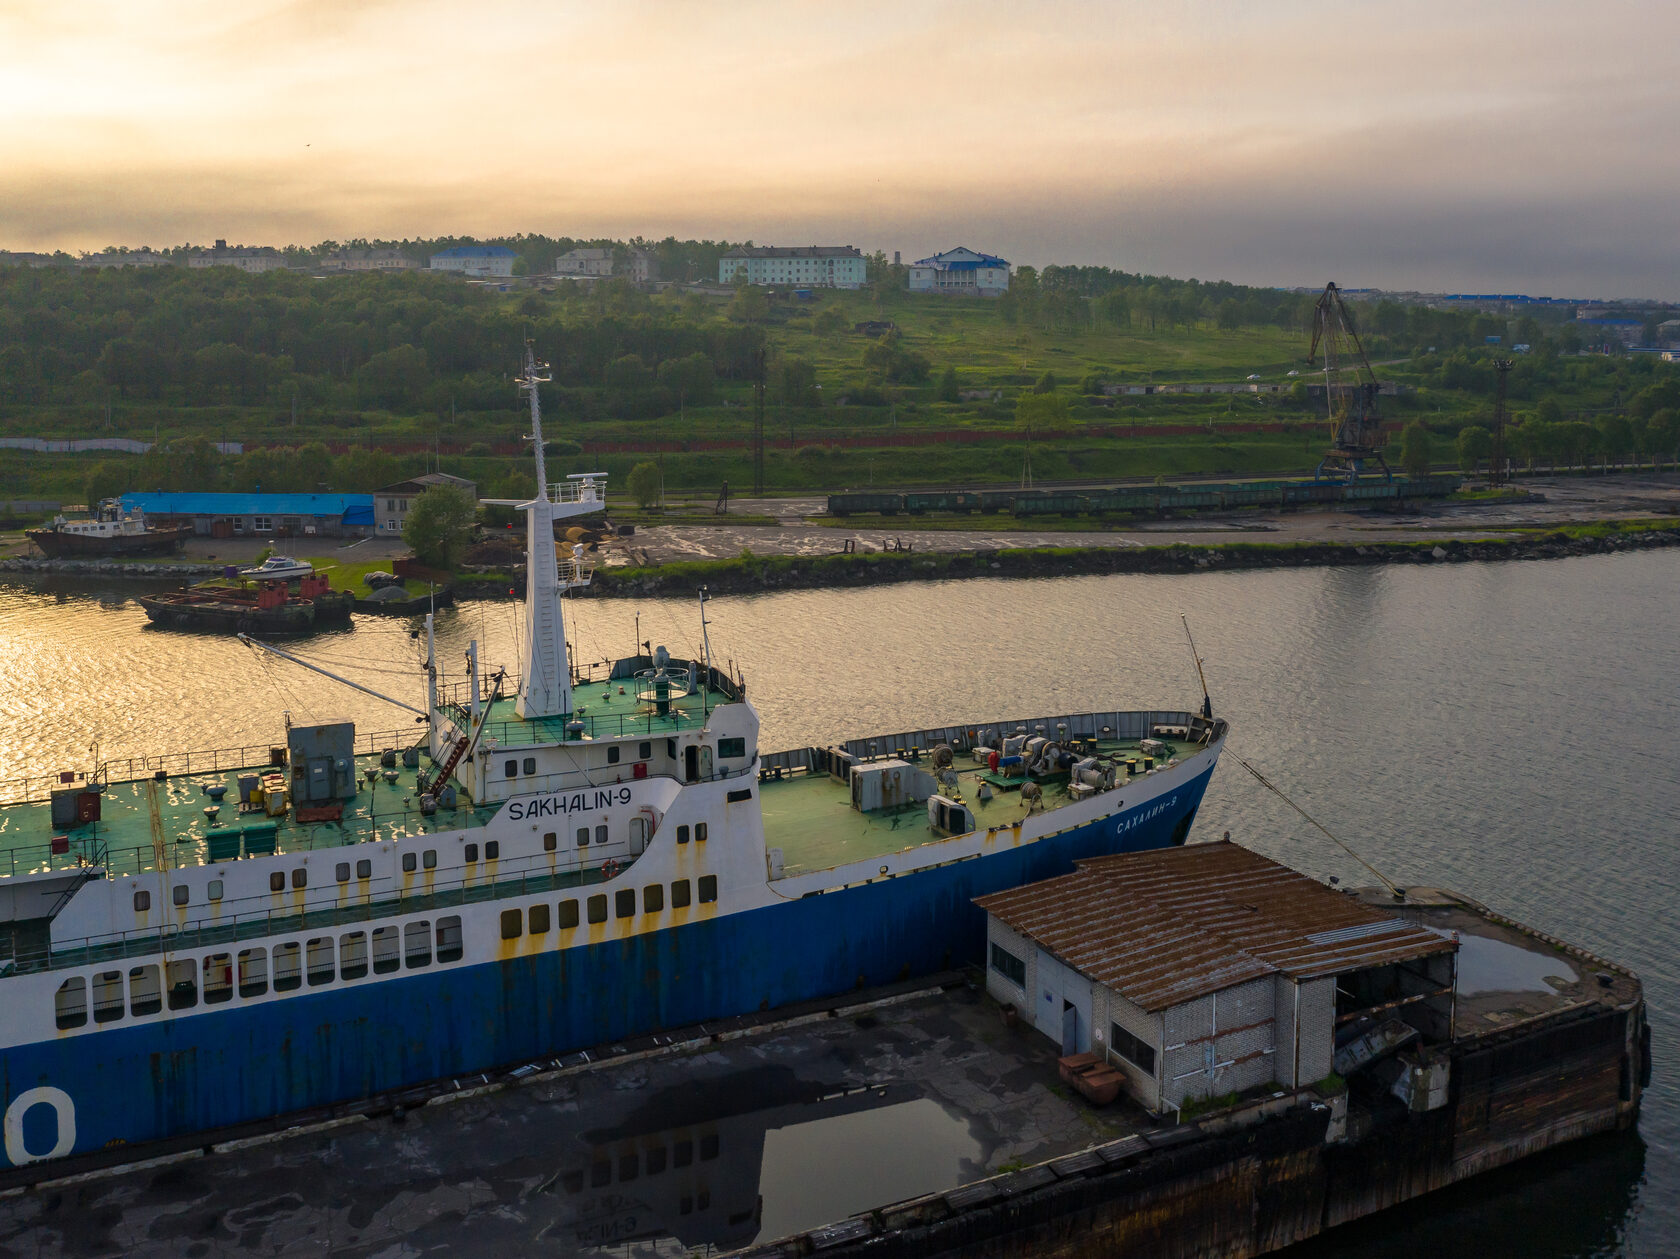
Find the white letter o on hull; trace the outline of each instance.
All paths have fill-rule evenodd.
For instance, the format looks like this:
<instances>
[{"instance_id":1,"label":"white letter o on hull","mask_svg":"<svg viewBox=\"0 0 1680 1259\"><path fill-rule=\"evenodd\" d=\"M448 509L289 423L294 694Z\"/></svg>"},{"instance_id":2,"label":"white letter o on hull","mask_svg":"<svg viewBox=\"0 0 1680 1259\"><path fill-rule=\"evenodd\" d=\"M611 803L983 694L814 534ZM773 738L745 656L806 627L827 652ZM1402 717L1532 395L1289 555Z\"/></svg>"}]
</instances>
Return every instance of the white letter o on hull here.
<instances>
[{"instance_id":1,"label":"white letter o on hull","mask_svg":"<svg viewBox=\"0 0 1680 1259\"><path fill-rule=\"evenodd\" d=\"M66 1156L74 1149L76 1138L75 1110L73 1100L62 1090L48 1085L25 1090L9 1103L4 1118L4 1146L7 1158L14 1167L39 1161ZM54 1109L57 1119L57 1141L50 1150L38 1153L30 1152L25 1145L23 1130L24 1117L31 1108L42 1103Z\"/></svg>"}]
</instances>

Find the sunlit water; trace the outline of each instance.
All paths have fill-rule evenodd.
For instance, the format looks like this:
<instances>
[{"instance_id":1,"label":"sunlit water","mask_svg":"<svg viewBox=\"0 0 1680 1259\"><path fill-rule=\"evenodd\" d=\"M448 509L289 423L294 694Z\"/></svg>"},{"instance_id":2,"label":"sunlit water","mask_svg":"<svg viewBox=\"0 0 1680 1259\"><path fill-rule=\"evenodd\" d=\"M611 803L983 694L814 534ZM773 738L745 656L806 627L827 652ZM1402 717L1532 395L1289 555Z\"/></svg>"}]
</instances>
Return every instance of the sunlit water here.
<instances>
[{"instance_id":1,"label":"sunlit water","mask_svg":"<svg viewBox=\"0 0 1680 1259\"><path fill-rule=\"evenodd\" d=\"M1529 1256L1680 1255L1680 1107L1673 1045L1680 976L1673 949L1680 921L1675 819L1679 814L1680 553L1662 552L1550 562L949 583L715 599L708 605L714 656L740 666L763 718L766 749L956 721L1089 708L1191 706L1200 696L1178 615L1187 613L1204 658L1216 708L1234 723L1233 747L1396 882L1456 887L1527 922L1637 967L1645 981L1655 1033L1656 1075L1636 1138L1599 1141L1459 1189L1319 1244L1323 1254L1505 1254L1516 1237ZM282 709L300 720L351 717L367 728L411 727L411 715L223 639L151 630L129 590L37 581L0 585L0 779L85 766L94 741L106 757L279 740ZM1319 877L1370 878L1226 757L1196 825L1200 837L1232 836ZM583 600L567 605L580 659L627 655L642 638L685 656L700 649L699 609L693 600ZM307 640L295 649L413 704L422 696L410 623L358 617L354 630ZM485 661L515 660L517 606L487 602L439 613L439 661L458 677L467 640L480 639Z\"/></svg>"}]
</instances>

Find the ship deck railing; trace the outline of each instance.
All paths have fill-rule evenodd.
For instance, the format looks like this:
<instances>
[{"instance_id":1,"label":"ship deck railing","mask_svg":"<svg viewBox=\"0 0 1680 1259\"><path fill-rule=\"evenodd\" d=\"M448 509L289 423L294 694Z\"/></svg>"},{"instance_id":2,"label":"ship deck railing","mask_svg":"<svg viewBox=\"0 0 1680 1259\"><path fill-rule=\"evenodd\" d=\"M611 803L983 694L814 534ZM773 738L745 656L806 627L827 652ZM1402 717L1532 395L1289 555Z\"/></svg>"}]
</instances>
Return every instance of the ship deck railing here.
<instances>
[{"instance_id":1,"label":"ship deck railing","mask_svg":"<svg viewBox=\"0 0 1680 1259\"><path fill-rule=\"evenodd\" d=\"M30 776L0 782L0 806L47 801L53 791L96 783L109 784L142 780L161 774L171 777L273 767L273 752L284 744L266 743L228 748L171 752L148 756L110 758L100 761L92 771L67 771L55 774ZM399 749L425 742L425 730L418 725L407 730L357 732L354 755L373 755L391 747Z\"/></svg>"},{"instance_id":2,"label":"ship deck railing","mask_svg":"<svg viewBox=\"0 0 1680 1259\"><path fill-rule=\"evenodd\" d=\"M475 903L591 886L607 882L604 864L563 870L549 870L544 857L527 858L528 868L489 879L465 875L406 889L390 876L365 881L379 886L379 890L347 904L276 908L263 896L220 902L225 907L215 921L153 927L53 943L49 949L19 949L10 957L12 974L62 969L109 961L283 935ZM637 857L614 856L615 878L634 866Z\"/></svg>"}]
</instances>

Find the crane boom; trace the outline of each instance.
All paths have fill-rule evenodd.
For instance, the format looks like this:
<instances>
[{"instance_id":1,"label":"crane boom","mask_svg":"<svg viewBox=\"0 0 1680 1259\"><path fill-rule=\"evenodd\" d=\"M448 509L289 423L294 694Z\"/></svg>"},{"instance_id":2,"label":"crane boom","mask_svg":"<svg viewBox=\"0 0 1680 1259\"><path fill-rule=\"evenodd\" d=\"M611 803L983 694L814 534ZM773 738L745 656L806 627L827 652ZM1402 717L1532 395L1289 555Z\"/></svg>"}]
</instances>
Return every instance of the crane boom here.
<instances>
[{"instance_id":1,"label":"crane boom","mask_svg":"<svg viewBox=\"0 0 1680 1259\"><path fill-rule=\"evenodd\" d=\"M1330 282L1315 303L1312 338L1306 363L1316 367L1322 350L1325 396L1331 431L1331 447L1320 462L1316 475L1322 478L1330 470L1340 471L1349 482L1357 481L1367 460L1376 462L1386 479L1393 479L1381 450L1382 429L1377 407L1380 386L1350 313L1335 282Z\"/></svg>"}]
</instances>

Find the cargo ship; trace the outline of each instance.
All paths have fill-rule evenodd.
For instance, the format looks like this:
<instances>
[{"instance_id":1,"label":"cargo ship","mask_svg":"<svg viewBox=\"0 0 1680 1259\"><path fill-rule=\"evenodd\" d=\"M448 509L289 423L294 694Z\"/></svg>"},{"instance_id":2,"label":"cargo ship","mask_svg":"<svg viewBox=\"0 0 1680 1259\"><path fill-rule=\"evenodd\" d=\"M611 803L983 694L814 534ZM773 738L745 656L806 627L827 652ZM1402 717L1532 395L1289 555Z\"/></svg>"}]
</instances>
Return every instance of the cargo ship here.
<instances>
[{"instance_id":1,"label":"cargo ship","mask_svg":"<svg viewBox=\"0 0 1680 1259\"><path fill-rule=\"evenodd\" d=\"M605 480L595 472L547 483L536 387L548 377L526 351L537 495L526 504L527 581L518 676L482 668L471 646L464 678L445 676L426 630L425 698L406 730L369 734L346 722L286 726L272 746L153 755L13 785L0 820L0 1075L5 1164L13 1167L186 1136L200 1137L647 1033L827 996L982 959L986 928L972 898L1070 871L1080 857L1184 843L1227 734L1204 695L1200 707L1031 714L896 731L765 753L744 677L712 663L702 590L699 659L677 659L660 647L590 671L568 658L561 595L589 580L584 558L557 556L553 522L602 509Z\"/></svg>"},{"instance_id":2,"label":"cargo ship","mask_svg":"<svg viewBox=\"0 0 1680 1259\"><path fill-rule=\"evenodd\" d=\"M147 524L143 512L137 509L125 510L117 498L101 502L89 520L71 520L59 514L47 527L26 531L26 536L49 558L87 558L158 555L178 551L193 531L190 526L155 527Z\"/></svg>"}]
</instances>

